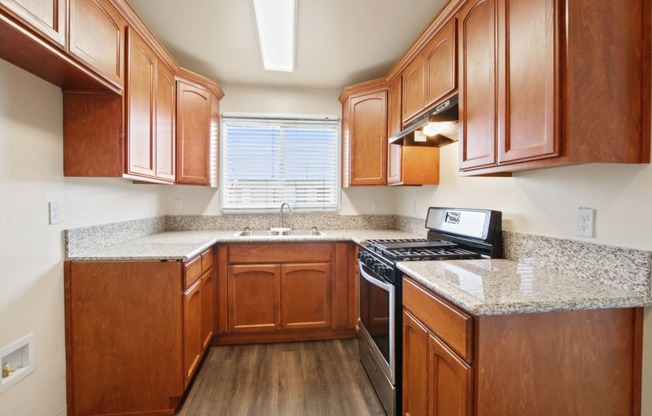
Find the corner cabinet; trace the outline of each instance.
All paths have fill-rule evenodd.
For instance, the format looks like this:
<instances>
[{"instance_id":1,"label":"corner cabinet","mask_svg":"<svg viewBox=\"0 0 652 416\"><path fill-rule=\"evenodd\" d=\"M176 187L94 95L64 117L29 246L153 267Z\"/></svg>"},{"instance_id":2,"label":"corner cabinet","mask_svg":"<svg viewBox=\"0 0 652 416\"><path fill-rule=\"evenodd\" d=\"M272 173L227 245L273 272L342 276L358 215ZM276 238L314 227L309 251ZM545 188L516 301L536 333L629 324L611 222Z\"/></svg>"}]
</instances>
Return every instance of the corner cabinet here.
<instances>
[{"instance_id":1,"label":"corner cabinet","mask_svg":"<svg viewBox=\"0 0 652 416\"><path fill-rule=\"evenodd\" d=\"M387 89L384 79L381 79L345 88L339 98L342 104L343 170L343 187L356 186L387 185Z\"/></svg>"},{"instance_id":2,"label":"corner cabinet","mask_svg":"<svg viewBox=\"0 0 652 416\"><path fill-rule=\"evenodd\" d=\"M350 243L293 243L271 244L231 244L221 256L220 265L226 273L227 279L221 282L218 289L218 297L227 301L218 313L220 330L216 339L217 344L229 344L247 342L281 341L336 338L354 336L353 328L356 320L355 295L355 282L352 271L354 249Z\"/></svg>"},{"instance_id":3,"label":"corner cabinet","mask_svg":"<svg viewBox=\"0 0 652 416\"><path fill-rule=\"evenodd\" d=\"M583 414L640 415L640 397L643 308L606 309L490 316L471 316L405 276L403 297L403 415L418 416L516 415L523 414L560 415Z\"/></svg>"},{"instance_id":4,"label":"corner cabinet","mask_svg":"<svg viewBox=\"0 0 652 416\"><path fill-rule=\"evenodd\" d=\"M599 2L580 0L568 3L558 0L469 0L458 13L458 26L460 69L460 169L463 175L505 173L565 164L597 162L610 163L648 163L650 156L650 95L646 93L650 87L650 32L644 29L651 24L646 0L609 1ZM599 42L594 33L604 33Z\"/></svg>"},{"instance_id":5,"label":"corner cabinet","mask_svg":"<svg viewBox=\"0 0 652 416\"><path fill-rule=\"evenodd\" d=\"M68 411L71 416L107 414L118 415L149 414L173 414L198 367L209 343L206 337L215 331L205 325L214 325L214 315L217 309L213 303L215 286L214 248L211 248L185 263L174 261L68 261L65 265L65 295Z\"/></svg>"}]
</instances>

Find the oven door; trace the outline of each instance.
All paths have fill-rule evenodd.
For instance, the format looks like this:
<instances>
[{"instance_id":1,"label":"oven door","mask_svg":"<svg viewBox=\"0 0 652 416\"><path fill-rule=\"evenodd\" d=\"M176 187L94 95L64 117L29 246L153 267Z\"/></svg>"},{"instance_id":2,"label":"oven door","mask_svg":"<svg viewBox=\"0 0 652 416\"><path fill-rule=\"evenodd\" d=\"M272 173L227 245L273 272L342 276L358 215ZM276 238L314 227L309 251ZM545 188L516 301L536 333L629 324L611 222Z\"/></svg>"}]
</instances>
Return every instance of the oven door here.
<instances>
[{"instance_id":1,"label":"oven door","mask_svg":"<svg viewBox=\"0 0 652 416\"><path fill-rule=\"evenodd\" d=\"M396 367L395 346L395 286L380 277L363 263L359 262L360 285L359 290L359 319L361 335L365 338L383 372L391 383L395 386L395 371Z\"/></svg>"}]
</instances>

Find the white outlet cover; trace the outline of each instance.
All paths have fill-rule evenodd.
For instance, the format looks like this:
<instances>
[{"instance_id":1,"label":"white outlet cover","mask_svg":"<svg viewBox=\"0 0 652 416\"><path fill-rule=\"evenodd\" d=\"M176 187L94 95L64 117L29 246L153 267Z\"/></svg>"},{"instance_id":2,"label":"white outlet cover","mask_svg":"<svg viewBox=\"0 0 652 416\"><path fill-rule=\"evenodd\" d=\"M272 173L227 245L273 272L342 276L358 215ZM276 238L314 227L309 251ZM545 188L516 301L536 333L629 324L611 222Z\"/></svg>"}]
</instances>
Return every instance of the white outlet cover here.
<instances>
[{"instance_id":1,"label":"white outlet cover","mask_svg":"<svg viewBox=\"0 0 652 416\"><path fill-rule=\"evenodd\" d=\"M60 202L58 201L52 201L48 203L49 215L49 224L51 225L60 224L61 222L61 209Z\"/></svg>"},{"instance_id":2,"label":"white outlet cover","mask_svg":"<svg viewBox=\"0 0 652 416\"><path fill-rule=\"evenodd\" d=\"M595 218L595 209L583 207L579 207L577 211L576 226L576 234L583 237L594 238L595 234L594 232Z\"/></svg>"}]
</instances>

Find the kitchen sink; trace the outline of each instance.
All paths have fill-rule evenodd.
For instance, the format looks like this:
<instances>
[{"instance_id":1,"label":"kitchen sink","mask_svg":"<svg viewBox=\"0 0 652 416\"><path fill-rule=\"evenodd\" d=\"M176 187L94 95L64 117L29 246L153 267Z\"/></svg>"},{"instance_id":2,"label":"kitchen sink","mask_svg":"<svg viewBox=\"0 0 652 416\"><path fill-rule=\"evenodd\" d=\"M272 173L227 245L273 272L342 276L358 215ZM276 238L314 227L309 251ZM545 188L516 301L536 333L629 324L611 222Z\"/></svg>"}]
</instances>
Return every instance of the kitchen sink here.
<instances>
[{"instance_id":1,"label":"kitchen sink","mask_svg":"<svg viewBox=\"0 0 652 416\"><path fill-rule=\"evenodd\" d=\"M325 234L314 228L310 230L301 230L297 229L278 231L280 230L252 230L246 229L234 235L238 237L263 236L321 236Z\"/></svg>"}]
</instances>

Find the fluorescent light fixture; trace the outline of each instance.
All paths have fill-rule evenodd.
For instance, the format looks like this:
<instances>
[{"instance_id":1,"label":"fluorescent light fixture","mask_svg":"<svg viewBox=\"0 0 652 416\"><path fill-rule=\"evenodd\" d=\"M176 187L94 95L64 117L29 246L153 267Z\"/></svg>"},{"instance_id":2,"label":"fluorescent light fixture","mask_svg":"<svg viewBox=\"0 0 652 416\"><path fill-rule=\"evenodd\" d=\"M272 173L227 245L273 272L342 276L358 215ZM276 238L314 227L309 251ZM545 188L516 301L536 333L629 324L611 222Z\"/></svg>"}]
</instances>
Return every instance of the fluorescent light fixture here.
<instances>
[{"instance_id":1,"label":"fluorescent light fixture","mask_svg":"<svg viewBox=\"0 0 652 416\"><path fill-rule=\"evenodd\" d=\"M262 53L263 63L266 70L291 72L294 70L296 5L296 0L253 0L260 43Z\"/></svg>"}]
</instances>

